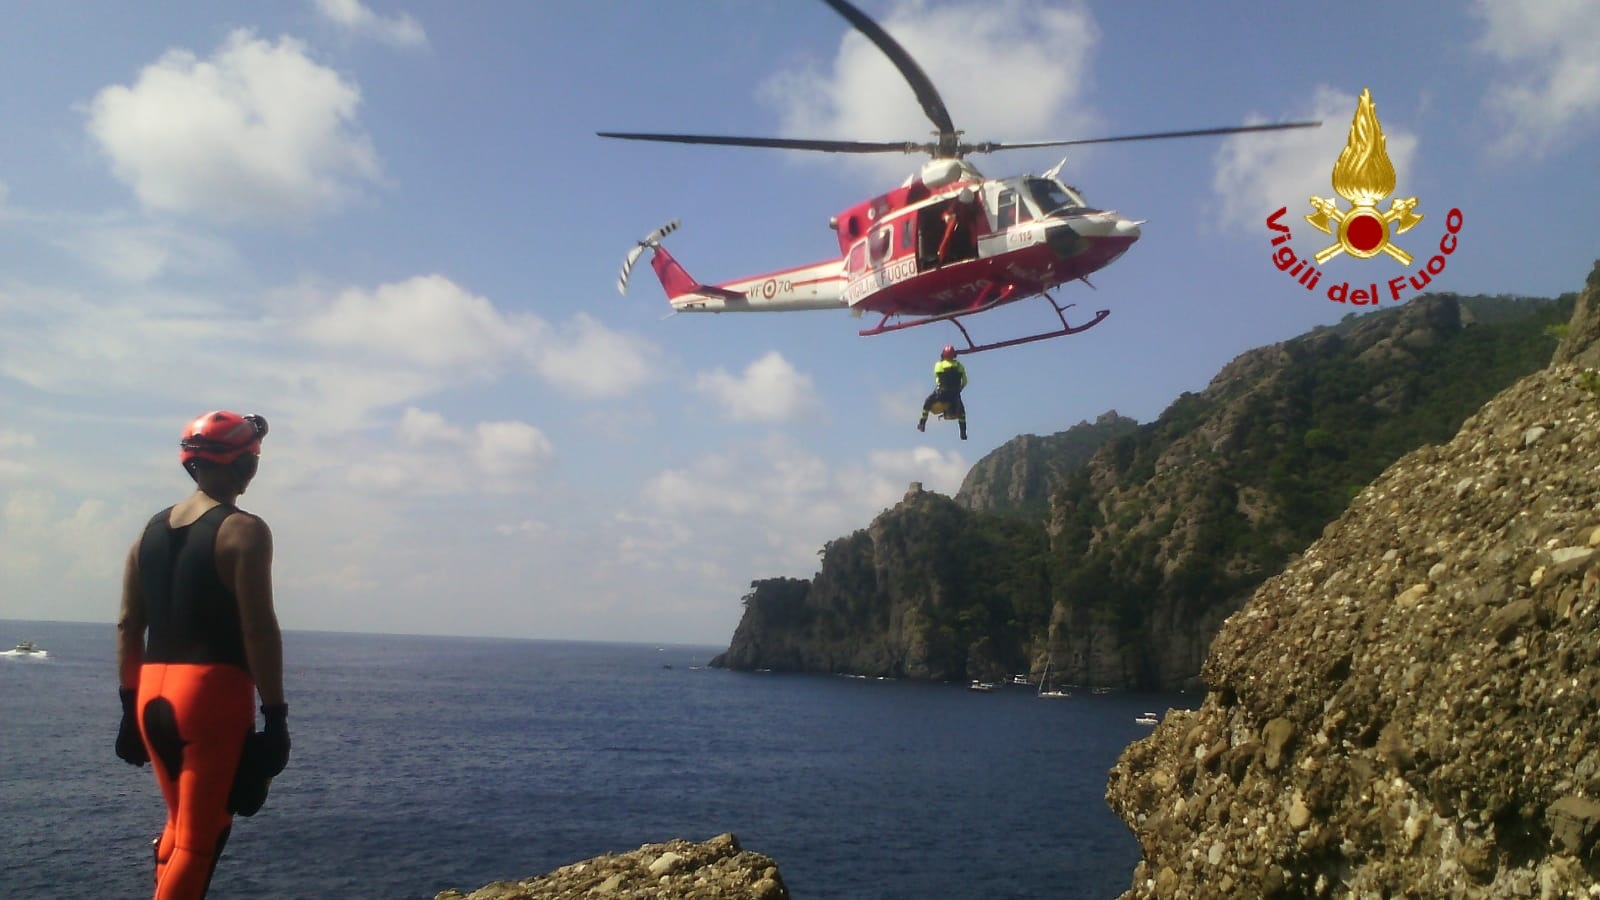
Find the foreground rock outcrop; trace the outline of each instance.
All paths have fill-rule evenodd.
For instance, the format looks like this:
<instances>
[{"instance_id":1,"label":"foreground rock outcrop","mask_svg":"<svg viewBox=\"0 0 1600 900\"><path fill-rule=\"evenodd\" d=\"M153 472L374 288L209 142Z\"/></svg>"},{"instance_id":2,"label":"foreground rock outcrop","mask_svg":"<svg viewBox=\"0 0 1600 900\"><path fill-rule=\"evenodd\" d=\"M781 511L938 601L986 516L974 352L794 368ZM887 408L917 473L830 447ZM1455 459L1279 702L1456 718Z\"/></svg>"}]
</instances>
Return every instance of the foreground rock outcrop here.
<instances>
[{"instance_id":1,"label":"foreground rock outcrop","mask_svg":"<svg viewBox=\"0 0 1600 900\"><path fill-rule=\"evenodd\" d=\"M1418 449L1393 464L1305 551L1222 626L1201 673L1211 692L1199 710L1170 714L1154 734L1127 749L1110 776L1107 798L1144 849L1129 897L1584 897L1600 895L1600 501L1600 394L1584 368L1560 364L1521 380L1471 416L1448 445Z\"/></svg>"},{"instance_id":2,"label":"foreground rock outcrop","mask_svg":"<svg viewBox=\"0 0 1600 900\"><path fill-rule=\"evenodd\" d=\"M790 896L773 859L741 848L735 835L725 833L702 843L680 840L644 845L634 852L605 855L565 866L545 875L516 882L494 882L468 894L453 890L437 893L435 900L586 900L593 898L654 898L658 900L786 900Z\"/></svg>"}]
</instances>

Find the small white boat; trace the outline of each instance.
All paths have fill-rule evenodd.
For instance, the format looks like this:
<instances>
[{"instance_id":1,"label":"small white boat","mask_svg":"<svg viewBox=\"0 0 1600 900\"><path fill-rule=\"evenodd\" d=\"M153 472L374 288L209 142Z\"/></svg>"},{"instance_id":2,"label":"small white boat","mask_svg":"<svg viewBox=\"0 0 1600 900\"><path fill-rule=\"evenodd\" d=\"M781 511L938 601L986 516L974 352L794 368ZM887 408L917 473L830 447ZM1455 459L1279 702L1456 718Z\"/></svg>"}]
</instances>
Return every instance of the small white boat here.
<instances>
[{"instance_id":1,"label":"small white boat","mask_svg":"<svg viewBox=\"0 0 1600 900\"><path fill-rule=\"evenodd\" d=\"M968 690L980 692L991 692L995 689L996 685L992 683L975 680L968 685Z\"/></svg>"},{"instance_id":2,"label":"small white boat","mask_svg":"<svg viewBox=\"0 0 1600 900\"><path fill-rule=\"evenodd\" d=\"M1153 725L1158 724L1159 720L1157 713L1153 712L1145 712L1134 719L1138 724Z\"/></svg>"},{"instance_id":3,"label":"small white boat","mask_svg":"<svg viewBox=\"0 0 1600 900\"><path fill-rule=\"evenodd\" d=\"M48 656L48 652L42 648L38 647L33 641L23 640L18 643L12 651L7 651L4 655L23 657L32 657L43 658Z\"/></svg>"}]
</instances>

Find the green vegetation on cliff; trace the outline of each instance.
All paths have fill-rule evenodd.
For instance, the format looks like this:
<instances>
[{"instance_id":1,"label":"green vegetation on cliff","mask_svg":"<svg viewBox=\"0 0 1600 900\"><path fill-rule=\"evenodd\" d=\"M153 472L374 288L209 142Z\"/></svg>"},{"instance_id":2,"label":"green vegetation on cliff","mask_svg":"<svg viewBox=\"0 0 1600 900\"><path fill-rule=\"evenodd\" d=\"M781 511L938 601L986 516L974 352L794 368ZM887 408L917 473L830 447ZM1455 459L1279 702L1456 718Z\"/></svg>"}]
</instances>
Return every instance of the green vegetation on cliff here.
<instances>
[{"instance_id":1,"label":"green vegetation on cliff","mask_svg":"<svg viewBox=\"0 0 1600 900\"><path fill-rule=\"evenodd\" d=\"M1124 625L1137 628L1159 595L1169 595L1193 613L1248 592L1319 535L1359 491L1393 461L1418 446L1450 439L1465 418L1513 380L1546 365L1556 345L1546 328L1572 316L1572 297L1553 302L1482 298L1422 300L1405 309L1351 320L1283 344L1284 365L1246 361L1245 372L1200 394L1183 394L1157 421L1110 443L1091 465L1078 469L1053 498L1056 599L1069 603L1110 602ZM1181 495L1185 524L1177 535L1179 504L1169 502ZM1196 437L1221 439L1196 448Z\"/></svg>"},{"instance_id":2,"label":"green vegetation on cliff","mask_svg":"<svg viewBox=\"0 0 1600 900\"><path fill-rule=\"evenodd\" d=\"M779 577L754 581L744 599L745 612L729 650L714 665L799 671L852 672L928 678L964 677L968 671L995 675L1026 665L1025 646L1050 613L1047 568L1048 539L1038 523L964 510L948 497L929 492L911 492L904 501L860 531L826 545L821 569L812 581Z\"/></svg>"},{"instance_id":3,"label":"green vegetation on cliff","mask_svg":"<svg viewBox=\"0 0 1600 900\"><path fill-rule=\"evenodd\" d=\"M1142 426L1112 413L1057 436L1015 438L975 465L956 502L931 494L914 494L862 531L829 543L816 578L756 581L724 664L737 668L777 668L962 679L1042 666L1047 658L1066 682L1174 687L1195 675L1210 636L1252 590L1319 535L1363 486L1406 451L1449 439L1467 416L1517 378L1545 366L1557 344L1549 329L1572 316L1573 297L1558 301L1430 296L1240 355L1203 392L1181 395L1156 421Z\"/></svg>"}]
</instances>

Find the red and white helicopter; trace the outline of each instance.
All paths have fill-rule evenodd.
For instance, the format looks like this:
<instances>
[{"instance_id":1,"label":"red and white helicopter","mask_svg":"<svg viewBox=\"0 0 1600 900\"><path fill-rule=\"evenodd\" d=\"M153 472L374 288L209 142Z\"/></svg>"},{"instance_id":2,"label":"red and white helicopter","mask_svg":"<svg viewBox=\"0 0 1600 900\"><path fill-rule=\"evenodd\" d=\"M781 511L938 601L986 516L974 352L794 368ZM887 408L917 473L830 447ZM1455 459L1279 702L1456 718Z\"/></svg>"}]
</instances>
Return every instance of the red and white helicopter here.
<instances>
[{"instance_id":1,"label":"red and white helicopter","mask_svg":"<svg viewBox=\"0 0 1600 900\"><path fill-rule=\"evenodd\" d=\"M674 134L600 132L600 137L678 143L808 150L839 153L927 152L932 158L898 188L849 208L830 220L839 241L840 258L717 284L697 282L663 247L660 240L678 228L676 219L653 232L629 251L617 285L625 293L631 269L645 249L675 312L758 312L845 308L858 317L870 311L882 317L878 324L857 333L868 336L944 320L955 323L968 345L957 353L973 353L1078 333L1096 325L1110 313L1103 309L1082 325L1068 325L1064 307L1048 293L1058 286L1087 277L1115 261L1139 238L1141 221L1090 206L1076 189L1057 178L1061 163L1044 174L987 179L964 158L969 154L1005 150L1229 134L1319 126L1321 122L1290 122L1088 139L1010 143L964 143L932 82L907 52L875 22L846 0L823 0L888 56L909 84L938 133L932 142L876 142ZM1045 296L1057 313L1062 328L983 345L974 344L960 318L1034 296Z\"/></svg>"}]
</instances>

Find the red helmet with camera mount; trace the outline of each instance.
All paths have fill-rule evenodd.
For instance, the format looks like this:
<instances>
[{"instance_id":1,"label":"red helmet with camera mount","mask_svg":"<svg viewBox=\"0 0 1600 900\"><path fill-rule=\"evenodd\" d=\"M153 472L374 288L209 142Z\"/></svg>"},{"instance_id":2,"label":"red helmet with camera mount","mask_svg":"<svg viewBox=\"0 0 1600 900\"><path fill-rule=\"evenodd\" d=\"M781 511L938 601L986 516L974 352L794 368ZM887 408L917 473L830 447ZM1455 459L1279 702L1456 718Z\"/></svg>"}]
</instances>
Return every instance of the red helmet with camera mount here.
<instances>
[{"instance_id":1,"label":"red helmet with camera mount","mask_svg":"<svg viewBox=\"0 0 1600 900\"><path fill-rule=\"evenodd\" d=\"M180 441L180 460L186 468L198 461L227 465L245 456L259 456L262 438L269 432L266 420L259 415L242 415L224 410L218 410L201 415L187 425Z\"/></svg>"}]
</instances>

